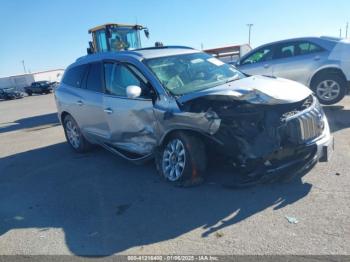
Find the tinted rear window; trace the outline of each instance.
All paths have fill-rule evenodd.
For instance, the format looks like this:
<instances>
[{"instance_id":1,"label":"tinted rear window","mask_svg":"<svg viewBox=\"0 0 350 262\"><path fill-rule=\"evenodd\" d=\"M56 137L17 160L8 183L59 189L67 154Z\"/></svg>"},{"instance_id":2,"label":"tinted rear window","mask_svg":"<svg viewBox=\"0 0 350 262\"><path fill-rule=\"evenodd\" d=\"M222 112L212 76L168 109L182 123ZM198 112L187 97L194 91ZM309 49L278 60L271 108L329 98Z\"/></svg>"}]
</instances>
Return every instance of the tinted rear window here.
<instances>
[{"instance_id":1,"label":"tinted rear window","mask_svg":"<svg viewBox=\"0 0 350 262\"><path fill-rule=\"evenodd\" d=\"M62 82L73 87L81 87L81 85L85 72L86 74L86 70L88 67L88 65L81 65L70 68L66 71L62 80Z\"/></svg>"},{"instance_id":2,"label":"tinted rear window","mask_svg":"<svg viewBox=\"0 0 350 262\"><path fill-rule=\"evenodd\" d=\"M94 63L90 64L90 67L87 79L86 87L87 89L92 91L101 92L103 91L102 86L102 67L101 63Z\"/></svg>"}]
</instances>

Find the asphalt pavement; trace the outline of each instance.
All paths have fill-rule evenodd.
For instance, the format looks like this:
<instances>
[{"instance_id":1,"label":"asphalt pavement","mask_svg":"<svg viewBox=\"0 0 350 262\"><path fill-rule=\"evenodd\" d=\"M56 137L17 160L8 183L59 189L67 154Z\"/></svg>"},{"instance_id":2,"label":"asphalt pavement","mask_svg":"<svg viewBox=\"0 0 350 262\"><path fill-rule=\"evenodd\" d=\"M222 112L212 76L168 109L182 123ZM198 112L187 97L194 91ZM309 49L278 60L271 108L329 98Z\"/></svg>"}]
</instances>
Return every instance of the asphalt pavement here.
<instances>
[{"instance_id":1,"label":"asphalt pavement","mask_svg":"<svg viewBox=\"0 0 350 262\"><path fill-rule=\"evenodd\" d=\"M54 96L50 94L33 96L11 101L0 101L0 255L15 254L33 255L44 254L104 255L121 254L213 254L217 255L232 254L248 254L252 255L277 254L319 255L328 254L350 255L350 98L346 97L339 105L325 107L335 141L335 151L330 162L317 164L312 170L303 176L286 181L241 189L227 188L236 175L229 168L212 163L203 185L191 188L176 188L163 181L157 174L153 163L137 166L98 148L86 154L78 154L72 151L65 141L63 130L57 120Z\"/></svg>"}]
</instances>

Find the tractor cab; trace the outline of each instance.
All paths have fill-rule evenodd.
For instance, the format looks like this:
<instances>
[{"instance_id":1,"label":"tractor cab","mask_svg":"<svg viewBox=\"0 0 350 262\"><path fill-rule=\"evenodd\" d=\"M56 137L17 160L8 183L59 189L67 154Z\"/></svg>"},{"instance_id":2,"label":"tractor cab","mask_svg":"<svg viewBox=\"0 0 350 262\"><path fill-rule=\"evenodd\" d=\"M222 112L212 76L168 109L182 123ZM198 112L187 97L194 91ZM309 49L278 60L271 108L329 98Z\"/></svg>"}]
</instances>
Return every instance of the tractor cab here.
<instances>
[{"instance_id":1,"label":"tractor cab","mask_svg":"<svg viewBox=\"0 0 350 262\"><path fill-rule=\"evenodd\" d=\"M149 32L147 28L141 25L113 24L105 24L91 29L88 31L92 36L92 41L89 42L89 47L87 50L88 54L103 52L113 51L117 51L130 50L141 48L140 31L144 31L146 37L149 38Z\"/></svg>"}]
</instances>

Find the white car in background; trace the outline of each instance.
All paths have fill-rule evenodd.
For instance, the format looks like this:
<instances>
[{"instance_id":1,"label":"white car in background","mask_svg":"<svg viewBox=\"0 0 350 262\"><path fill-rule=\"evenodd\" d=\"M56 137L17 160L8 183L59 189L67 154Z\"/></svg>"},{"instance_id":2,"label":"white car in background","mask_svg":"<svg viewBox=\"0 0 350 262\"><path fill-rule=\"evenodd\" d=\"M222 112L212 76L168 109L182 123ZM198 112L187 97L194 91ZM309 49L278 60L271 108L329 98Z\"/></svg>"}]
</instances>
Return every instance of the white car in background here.
<instances>
[{"instance_id":1,"label":"white car in background","mask_svg":"<svg viewBox=\"0 0 350 262\"><path fill-rule=\"evenodd\" d=\"M327 37L308 37L304 38L298 38L269 43L254 49L244 56L236 63L236 67L243 72L250 75L262 75L279 77L297 81L311 88L315 93L320 102L327 105L334 104L340 101L344 97L348 90L350 78L350 42L343 39Z\"/></svg>"}]
</instances>

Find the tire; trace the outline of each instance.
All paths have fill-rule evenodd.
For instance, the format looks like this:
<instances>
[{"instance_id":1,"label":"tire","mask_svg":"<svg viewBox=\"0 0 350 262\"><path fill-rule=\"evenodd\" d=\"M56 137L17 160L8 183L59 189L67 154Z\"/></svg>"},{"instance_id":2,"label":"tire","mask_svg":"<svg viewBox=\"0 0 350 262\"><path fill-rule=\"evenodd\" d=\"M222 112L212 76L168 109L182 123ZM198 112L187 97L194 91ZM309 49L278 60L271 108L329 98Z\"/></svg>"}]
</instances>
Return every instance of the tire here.
<instances>
[{"instance_id":1,"label":"tire","mask_svg":"<svg viewBox=\"0 0 350 262\"><path fill-rule=\"evenodd\" d=\"M71 147L74 150L79 153L83 153L88 151L91 147L91 144L87 141L81 132L79 127L77 123L72 116L68 115L64 117L63 124L65 134L67 142Z\"/></svg>"},{"instance_id":2,"label":"tire","mask_svg":"<svg viewBox=\"0 0 350 262\"><path fill-rule=\"evenodd\" d=\"M342 100L346 94L347 88L347 83L345 79L339 74L333 73L327 73L316 77L316 79L312 81L311 89L313 90L321 104L327 105L331 105L336 103Z\"/></svg>"},{"instance_id":3,"label":"tire","mask_svg":"<svg viewBox=\"0 0 350 262\"><path fill-rule=\"evenodd\" d=\"M199 138L194 136L194 135L182 132L175 132L170 138L166 140L164 144L155 155L156 163L158 171L162 177L172 184L179 186L186 186L184 187L193 186L199 184L203 181L203 176L206 169L206 156L204 144Z\"/></svg>"},{"instance_id":4,"label":"tire","mask_svg":"<svg viewBox=\"0 0 350 262\"><path fill-rule=\"evenodd\" d=\"M26 94L27 92L28 96L32 96L32 91L27 91Z\"/></svg>"}]
</instances>

